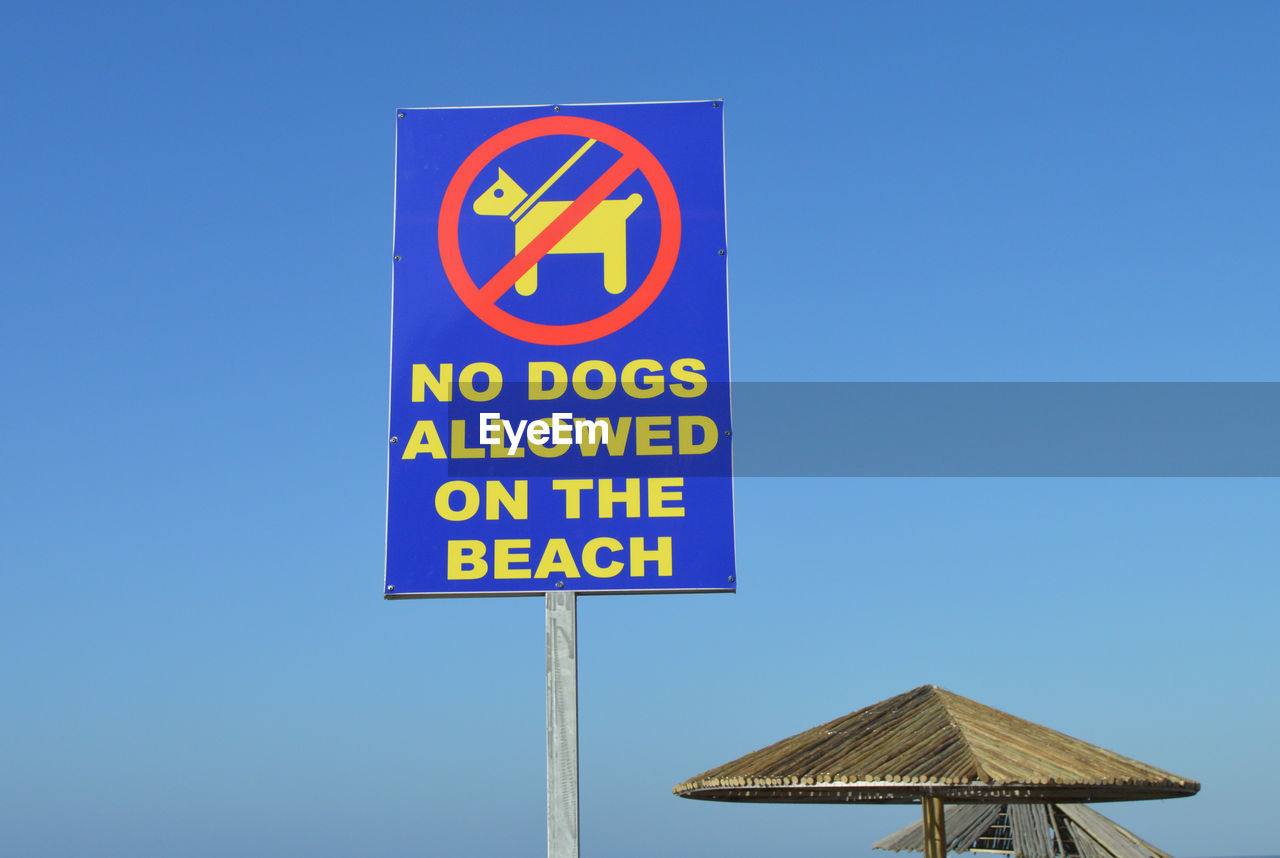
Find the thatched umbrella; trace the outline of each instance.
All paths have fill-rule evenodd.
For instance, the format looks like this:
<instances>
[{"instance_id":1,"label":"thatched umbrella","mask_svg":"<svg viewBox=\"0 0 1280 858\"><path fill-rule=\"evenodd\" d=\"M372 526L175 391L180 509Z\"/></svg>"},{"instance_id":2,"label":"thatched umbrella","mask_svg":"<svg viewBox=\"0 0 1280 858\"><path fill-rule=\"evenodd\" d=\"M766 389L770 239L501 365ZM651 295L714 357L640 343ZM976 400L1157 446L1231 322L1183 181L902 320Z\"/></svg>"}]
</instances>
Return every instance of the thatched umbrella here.
<instances>
[{"instance_id":1,"label":"thatched umbrella","mask_svg":"<svg viewBox=\"0 0 1280 858\"><path fill-rule=\"evenodd\" d=\"M1011 855L1017 858L1173 858L1166 853L1086 805L1074 804L1022 804L982 805L945 805L944 812L948 851L958 853L973 852ZM873 848L889 851L925 851L925 839L923 822L916 822L873 844Z\"/></svg>"},{"instance_id":2,"label":"thatched umbrella","mask_svg":"<svg viewBox=\"0 0 1280 858\"><path fill-rule=\"evenodd\" d=\"M992 803L1077 802L1164 798L1193 795L1200 784L1010 715L933 686L922 686L765 747L676 785L673 791L681 797L725 801L814 803L922 803L927 858L943 858L947 852L943 803Z\"/></svg>"}]
</instances>

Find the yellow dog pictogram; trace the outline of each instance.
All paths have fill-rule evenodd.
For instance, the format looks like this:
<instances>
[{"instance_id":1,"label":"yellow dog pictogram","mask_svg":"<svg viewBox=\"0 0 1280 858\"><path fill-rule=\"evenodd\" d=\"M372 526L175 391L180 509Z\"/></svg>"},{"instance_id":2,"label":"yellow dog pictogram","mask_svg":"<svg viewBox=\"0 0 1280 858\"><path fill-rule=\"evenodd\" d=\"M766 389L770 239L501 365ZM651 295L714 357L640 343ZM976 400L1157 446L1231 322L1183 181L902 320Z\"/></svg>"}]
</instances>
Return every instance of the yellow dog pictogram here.
<instances>
[{"instance_id":1,"label":"yellow dog pictogram","mask_svg":"<svg viewBox=\"0 0 1280 858\"><path fill-rule=\"evenodd\" d=\"M603 254L603 286L610 294L618 294L626 290L626 221L643 201L641 194L633 193L625 199L603 201L547 252L557 254ZM573 201L539 201L540 197L597 141L590 139L530 196L500 167L497 181L474 201L473 210L479 215L508 216L515 224L515 254L519 253L558 216L570 206ZM537 263L515 282L515 290L524 297L534 294L537 288Z\"/></svg>"}]
</instances>

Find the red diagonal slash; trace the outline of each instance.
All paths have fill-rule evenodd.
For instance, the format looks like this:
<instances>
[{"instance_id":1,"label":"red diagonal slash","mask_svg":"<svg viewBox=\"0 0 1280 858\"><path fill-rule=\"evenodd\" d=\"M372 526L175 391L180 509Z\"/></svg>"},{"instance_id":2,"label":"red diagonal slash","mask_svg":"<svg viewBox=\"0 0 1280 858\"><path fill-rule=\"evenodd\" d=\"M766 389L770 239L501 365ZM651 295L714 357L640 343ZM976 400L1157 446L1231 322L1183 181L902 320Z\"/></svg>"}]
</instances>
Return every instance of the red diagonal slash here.
<instances>
[{"instance_id":1,"label":"red diagonal slash","mask_svg":"<svg viewBox=\"0 0 1280 858\"><path fill-rule=\"evenodd\" d=\"M465 158L444 191L436 230L442 270L458 298L479 320L497 332L528 343L559 346L585 343L610 335L636 320L653 304L673 273L681 245L681 212L675 189L663 166L641 142L612 125L583 117L558 115L538 117L510 126L484 141ZM534 322L514 315L497 306L502 294L611 193L634 169L648 181L661 225L658 250L647 276L622 303L596 318L560 324ZM488 299L468 274L459 245L459 220L470 188L485 167L512 147L533 139L559 135L594 139L620 153L622 159L585 194L536 237L540 241L504 266L504 271L487 283Z\"/></svg>"},{"instance_id":2,"label":"red diagonal slash","mask_svg":"<svg viewBox=\"0 0 1280 858\"><path fill-rule=\"evenodd\" d=\"M630 176L641 165L629 152L624 154L560 214L489 280L479 291L479 297L482 302L493 305L528 271Z\"/></svg>"}]
</instances>

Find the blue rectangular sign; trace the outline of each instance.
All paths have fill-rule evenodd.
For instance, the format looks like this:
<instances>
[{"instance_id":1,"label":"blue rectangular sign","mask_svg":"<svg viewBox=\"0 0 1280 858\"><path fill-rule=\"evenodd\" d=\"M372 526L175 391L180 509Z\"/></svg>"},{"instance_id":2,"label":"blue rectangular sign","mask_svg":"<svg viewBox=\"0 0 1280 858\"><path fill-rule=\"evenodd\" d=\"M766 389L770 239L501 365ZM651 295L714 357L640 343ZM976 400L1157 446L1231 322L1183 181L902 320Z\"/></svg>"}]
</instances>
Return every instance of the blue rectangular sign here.
<instances>
[{"instance_id":1,"label":"blue rectangular sign","mask_svg":"<svg viewBox=\"0 0 1280 858\"><path fill-rule=\"evenodd\" d=\"M602 593L729 591L735 590L723 154L723 102L701 102L398 110L396 190L385 597L392 598L534 594L559 591Z\"/></svg>"}]
</instances>

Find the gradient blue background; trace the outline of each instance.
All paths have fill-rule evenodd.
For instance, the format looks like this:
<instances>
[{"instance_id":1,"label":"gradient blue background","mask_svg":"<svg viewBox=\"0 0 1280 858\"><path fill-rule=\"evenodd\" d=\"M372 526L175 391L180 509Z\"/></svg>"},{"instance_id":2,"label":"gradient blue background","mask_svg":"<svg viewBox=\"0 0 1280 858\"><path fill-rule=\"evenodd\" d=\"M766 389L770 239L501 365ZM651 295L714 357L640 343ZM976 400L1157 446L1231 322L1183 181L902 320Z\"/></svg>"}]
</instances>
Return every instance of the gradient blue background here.
<instances>
[{"instance_id":1,"label":"gradient blue background","mask_svg":"<svg viewBox=\"0 0 1280 858\"><path fill-rule=\"evenodd\" d=\"M63 856L536 855L544 851L543 613L533 599L383 603L381 585L394 127L396 106L725 98L734 377L745 380L1277 380L1280 8L1269 4L682 4L40 4L10 9L0 33L0 251L4 474L0 619L0 839L7 854ZM813 480L744 480L738 485L738 595L590 598L580 610L583 855L870 855L869 842L916 818L914 808L716 805L670 797L674 782L785 735L928 681L1204 782L1197 798L1100 808L1177 856L1275 852L1274 799L1280 484L1270 480Z\"/></svg>"}]
</instances>

